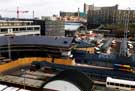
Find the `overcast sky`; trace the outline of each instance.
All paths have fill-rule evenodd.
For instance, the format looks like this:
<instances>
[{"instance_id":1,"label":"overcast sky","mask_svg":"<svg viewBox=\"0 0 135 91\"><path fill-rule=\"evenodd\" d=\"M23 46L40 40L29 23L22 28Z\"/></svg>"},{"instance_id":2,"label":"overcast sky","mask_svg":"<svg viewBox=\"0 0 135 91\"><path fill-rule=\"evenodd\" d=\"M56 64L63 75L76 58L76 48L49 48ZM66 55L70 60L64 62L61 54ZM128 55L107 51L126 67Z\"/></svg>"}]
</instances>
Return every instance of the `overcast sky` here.
<instances>
[{"instance_id":1,"label":"overcast sky","mask_svg":"<svg viewBox=\"0 0 135 91\"><path fill-rule=\"evenodd\" d=\"M129 6L131 9L135 9L135 0L0 0L0 13L2 16L11 17L16 17L16 13L14 12L8 12L11 11L16 10L17 6L20 7L20 10L27 10L30 12L28 13L22 14L21 12L20 17L27 18L27 17L32 18L32 13L33 9L35 11L35 15L36 17L45 16L52 16L54 14L59 15L59 11L77 11L78 8L80 8L80 11L83 11L83 4L85 3L90 4L94 4L96 6L112 6L118 4L119 4L119 8L122 9L127 9Z\"/></svg>"}]
</instances>

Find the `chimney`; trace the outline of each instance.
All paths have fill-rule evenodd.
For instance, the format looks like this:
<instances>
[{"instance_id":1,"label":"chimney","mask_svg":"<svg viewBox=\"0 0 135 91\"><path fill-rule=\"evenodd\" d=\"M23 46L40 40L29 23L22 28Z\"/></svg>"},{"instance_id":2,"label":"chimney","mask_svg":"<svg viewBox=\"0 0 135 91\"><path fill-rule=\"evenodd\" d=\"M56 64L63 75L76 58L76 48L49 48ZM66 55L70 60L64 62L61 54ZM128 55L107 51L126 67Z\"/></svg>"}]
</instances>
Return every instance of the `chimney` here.
<instances>
[{"instance_id":1,"label":"chimney","mask_svg":"<svg viewBox=\"0 0 135 91\"><path fill-rule=\"evenodd\" d=\"M78 17L80 17L80 8L78 8Z\"/></svg>"}]
</instances>

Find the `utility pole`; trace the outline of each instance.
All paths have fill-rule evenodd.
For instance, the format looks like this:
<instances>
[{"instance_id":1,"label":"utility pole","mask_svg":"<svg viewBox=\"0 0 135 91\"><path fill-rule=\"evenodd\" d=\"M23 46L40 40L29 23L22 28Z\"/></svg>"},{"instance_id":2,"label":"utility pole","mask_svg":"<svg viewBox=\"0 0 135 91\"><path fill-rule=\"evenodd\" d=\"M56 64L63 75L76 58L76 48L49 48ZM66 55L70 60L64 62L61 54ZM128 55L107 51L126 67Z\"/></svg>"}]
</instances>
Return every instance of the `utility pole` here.
<instances>
[{"instance_id":1,"label":"utility pole","mask_svg":"<svg viewBox=\"0 0 135 91\"><path fill-rule=\"evenodd\" d=\"M11 58L11 53L10 40L10 36L7 36L8 44L8 56L10 60Z\"/></svg>"},{"instance_id":2,"label":"utility pole","mask_svg":"<svg viewBox=\"0 0 135 91\"><path fill-rule=\"evenodd\" d=\"M128 56L128 46L127 48L128 43L127 40L128 42L127 36L128 30L129 18L130 12L130 8L128 8L128 10L124 16L125 19L124 24L124 37L120 46L120 55L124 56Z\"/></svg>"},{"instance_id":3,"label":"utility pole","mask_svg":"<svg viewBox=\"0 0 135 91\"><path fill-rule=\"evenodd\" d=\"M23 80L23 89L25 89L25 78L26 70L25 69L21 69L21 70L23 74L24 79Z\"/></svg>"},{"instance_id":4,"label":"utility pole","mask_svg":"<svg viewBox=\"0 0 135 91\"><path fill-rule=\"evenodd\" d=\"M17 12L16 10L17 15L17 19L19 19L19 7L17 7Z\"/></svg>"},{"instance_id":5,"label":"utility pole","mask_svg":"<svg viewBox=\"0 0 135 91\"><path fill-rule=\"evenodd\" d=\"M35 14L34 9L32 13L33 19L35 18Z\"/></svg>"}]
</instances>

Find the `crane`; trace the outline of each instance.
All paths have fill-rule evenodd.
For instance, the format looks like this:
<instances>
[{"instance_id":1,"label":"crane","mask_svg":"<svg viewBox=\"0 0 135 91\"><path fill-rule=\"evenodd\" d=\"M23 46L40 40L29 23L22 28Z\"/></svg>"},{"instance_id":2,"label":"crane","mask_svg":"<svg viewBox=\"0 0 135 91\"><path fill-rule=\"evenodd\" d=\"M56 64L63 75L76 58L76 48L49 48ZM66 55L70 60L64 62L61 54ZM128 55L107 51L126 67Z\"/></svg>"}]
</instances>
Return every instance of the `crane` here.
<instances>
[{"instance_id":1,"label":"crane","mask_svg":"<svg viewBox=\"0 0 135 91\"><path fill-rule=\"evenodd\" d=\"M17 10L5 10L7 9L3 10L0 10L0 11L5 12L13 12L14 13L15 12L17 16L16 16L18 20L20 17L20 13L28 13L30 11L24 10L19 10L19 7L17 7Z\"/></svg>"},{"instance_id":2,"label":"crane","mask_svg":"<svg viewBox=\"0 0 135 91\"><path fill-rule=\"evenodd\" d=\"M17 19L19 19L20 15L20 13L28 13L29 11L24 10L26 11L22 10L24 11L19 10L19 7L17 7L17 12L16 10L17 15Z\"/></svg>"}]
</instances>

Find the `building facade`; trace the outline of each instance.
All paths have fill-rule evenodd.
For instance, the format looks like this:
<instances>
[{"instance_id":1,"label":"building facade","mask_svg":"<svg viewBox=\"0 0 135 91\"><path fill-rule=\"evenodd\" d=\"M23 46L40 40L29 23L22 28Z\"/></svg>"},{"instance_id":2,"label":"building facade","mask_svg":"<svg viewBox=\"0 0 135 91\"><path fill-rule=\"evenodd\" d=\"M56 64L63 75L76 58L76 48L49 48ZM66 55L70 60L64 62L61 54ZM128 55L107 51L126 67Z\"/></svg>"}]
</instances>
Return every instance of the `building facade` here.
<instances>
[{"instance_id":1,"label":"building facade","mask_svg":"<svg viewBox=\"0 0 135 91\"><path fill-rule=\"evenodd\" d=\"M116 23L120 24L124 24L125 23L125 19L129 19L129 23L135 23L135 10L118 10L117 14Z\"/></svg>"},{"instance_id":2,"label":"building facade","mask_svg":"<svg viewBox=\"0 0 135 91\"><path fill-rule=\"evenodd\" d=\"M7 34L12 34L16 36L25 35L40 35L40 26L39 25L35 25L34 26L33 21L28 21L14 20L0 20L0 36L9 35Z\"/></svg>"},{"instance_id":3,"label":"building facade","mask_svg":"<svg viewBox=\"0 0 135 91\"><path fill-rule=\"evenodd\" d=\"M118 9L118 5L106 7L95 7L94 5L90 5L84 4L84 12L88 13L87 14L88 29L89 28L91 27L89 26L96 26L96 27L102 24L123 24L125 23L125 19L129 19L129 23L135 23L135 10L120 10Z\"/></svg>"},{"instance_id":4,"label":"building facade","mask_svg":"<svg viewBox=\"0 0 135 91\"><path fill-rule=\"evenodd\" d=\"M86 14L84 12L80 12L79 7L77 12L60 12L60 19L67 22L86 22Z\"/></svg>"},{"instance_id":5,"label":"building facade","mask_svg":"<svg viewBox=\"0 0 135 91\"><path fill-rule=\"evenodd\" d=\"M48 36L65 36L64 23L63 21L57 20L45 20L45 35Z\"/></svg>"},{"instance_id":6,"label":"building facade","mask_svg":"<svg viewBox=\"0 0 135 91\"><path fill-rule=\"evenodd\" d=\"M118 5L113 6L109 7L94 7L94 5L90 5L87 16L88 27L89 25L93 25L108 24L115 23L116 22L116 18L118 10Z\"/></svg>"}]
</instances>

